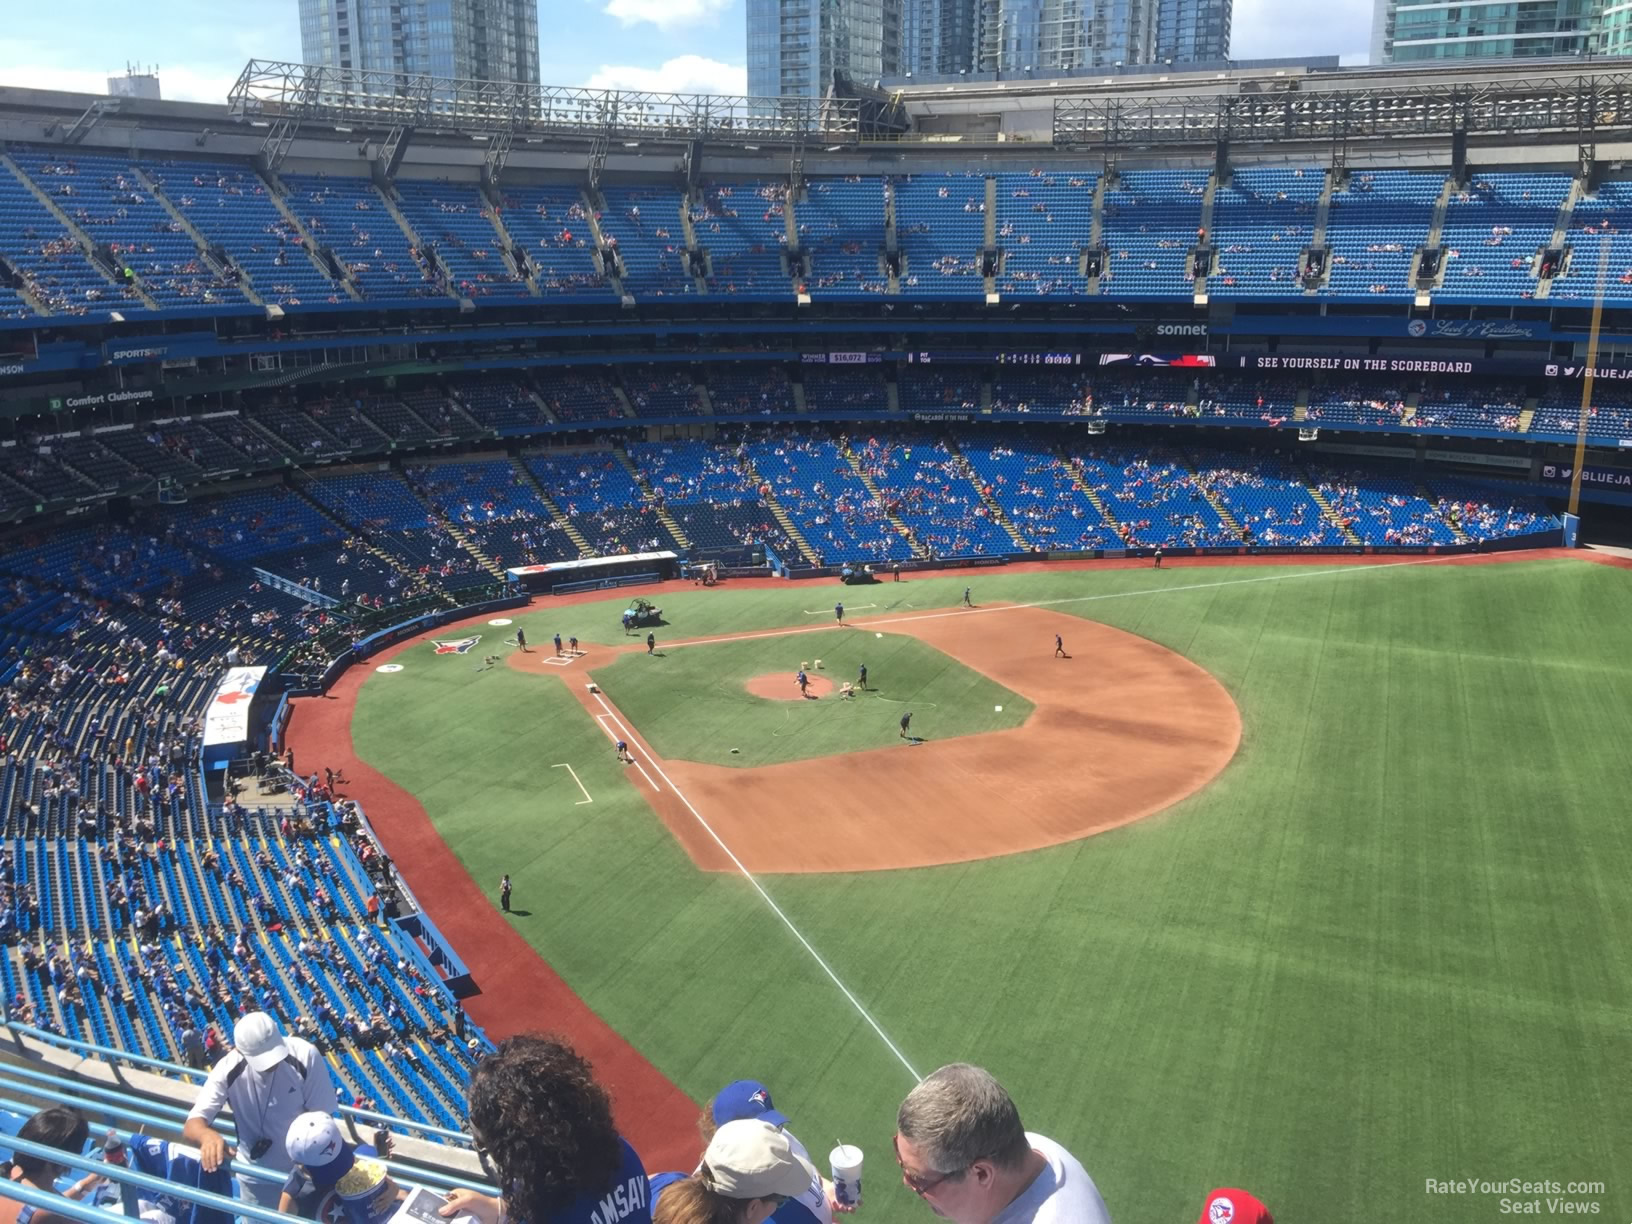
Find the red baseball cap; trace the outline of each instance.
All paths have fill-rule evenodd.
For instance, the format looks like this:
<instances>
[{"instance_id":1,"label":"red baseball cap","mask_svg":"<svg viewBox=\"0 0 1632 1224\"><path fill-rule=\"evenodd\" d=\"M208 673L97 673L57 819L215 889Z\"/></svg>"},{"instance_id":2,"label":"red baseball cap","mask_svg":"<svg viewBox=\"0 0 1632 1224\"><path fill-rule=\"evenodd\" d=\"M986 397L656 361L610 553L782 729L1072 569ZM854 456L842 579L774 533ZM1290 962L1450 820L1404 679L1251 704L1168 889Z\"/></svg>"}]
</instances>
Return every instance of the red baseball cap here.
<instances>
[{"instance_id":1,"label":"red baseball cap","mask_svg":"<svg viewBox=\"0 0 1632 1224\"><path fill-rule=\"evenodd\" d=\"M1218 1188L1209 1193L1197 1224L1273 1224L1273 1218L1267 1207L1253 1195L1243 1190L1232 1188Z\"/></svg>"}]
</instances>

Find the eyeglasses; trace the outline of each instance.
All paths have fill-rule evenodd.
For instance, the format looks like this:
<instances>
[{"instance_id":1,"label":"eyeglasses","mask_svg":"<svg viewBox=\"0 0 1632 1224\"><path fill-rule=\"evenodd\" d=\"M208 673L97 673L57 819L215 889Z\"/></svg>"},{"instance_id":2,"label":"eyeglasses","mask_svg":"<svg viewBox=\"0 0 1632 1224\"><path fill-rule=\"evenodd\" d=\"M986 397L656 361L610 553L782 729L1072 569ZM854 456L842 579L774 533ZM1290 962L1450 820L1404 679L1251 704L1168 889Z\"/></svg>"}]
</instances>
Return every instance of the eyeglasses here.
<instances>
[{"instance_id":1,"label":"eyeglasses","mask_svg":"<svg viewBox=\"0 0 1632 1224\"><path fill-rule=\"evenodd\" d=\"M947 1173L939 1173L929 1176L917 1175L909 1172L902 1159L899 1146L899 1135L892 1138L896 1161L901 1170L902 1179L905 1185L921 1197L930 1194L946 1181L960 1177L968 1170L965 1169Z\"/></svg>"}]
</instances>

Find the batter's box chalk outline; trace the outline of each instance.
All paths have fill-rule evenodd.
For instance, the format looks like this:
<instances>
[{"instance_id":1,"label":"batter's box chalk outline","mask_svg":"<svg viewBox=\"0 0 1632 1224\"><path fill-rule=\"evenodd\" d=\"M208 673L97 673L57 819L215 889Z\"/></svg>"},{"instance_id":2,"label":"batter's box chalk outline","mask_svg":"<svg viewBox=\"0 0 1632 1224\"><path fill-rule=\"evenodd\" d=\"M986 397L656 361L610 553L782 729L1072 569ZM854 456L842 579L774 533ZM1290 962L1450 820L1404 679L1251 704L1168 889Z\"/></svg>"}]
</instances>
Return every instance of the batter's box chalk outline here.
<instances>
[{"instance_id":1,"label":"batter's box chalk outline","mask_svg":"<svg viewBox=\"0 0 1632 1224\"><path fill-rule=\"evenodd\" d=\"M542 661L546 665L565 667L570 666L581 656L552 656L545 656Z\"/></svg>"},{"instance_id":2,"label":"batter's box chalk outline","mask_svg":"<svg viewBox=\"0 0 1632 1224\"><path fill-rule=\"evenodd\" d=\"M552 769L559 768L567 770L575 783L583 794L585 798L574 803L575 807L593 803L593 799L570 764L561 763L552 765Z\"/></svg>"}]
</instances>

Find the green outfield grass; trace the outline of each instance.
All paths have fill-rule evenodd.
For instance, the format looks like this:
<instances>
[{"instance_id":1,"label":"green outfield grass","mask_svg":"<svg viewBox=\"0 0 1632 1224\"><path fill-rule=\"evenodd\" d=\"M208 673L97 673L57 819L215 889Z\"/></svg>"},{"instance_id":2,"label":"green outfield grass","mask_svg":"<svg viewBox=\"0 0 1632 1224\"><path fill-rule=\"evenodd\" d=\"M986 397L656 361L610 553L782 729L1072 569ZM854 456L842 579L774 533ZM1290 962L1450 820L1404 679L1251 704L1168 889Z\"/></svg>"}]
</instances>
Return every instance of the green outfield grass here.
<instances>
[{"instance_id":1,"label":"green outfield grass","mask_svg":"<svg viewBox=\"0 0 1632 1224\"><path fill-rule=\"evenodd\" d=\"M1243 748L1214 785L1162 815L1074 845L982 863L898 873L767 878L763 884L920 1072L962 1057L989 1064L1013 1090L1029 1126L1068 1143L1094 1174L1118 1222L1194 1221L1210 1185L1245 1184L1269 1202L1281 1224L1399 1219L1460 1223L1505 1218L1499 1196L1425 1194L1428 1179L1603 1180L1595 1219L1632 1221L1632 1097L1624 1090L1632 1043L1632 829L1626 817L1632 720L1632 574L1566 560L1481 567L1189 569L979 575L975 600L1078 600L1055 607L1146 636L1193 658L1225 683L1244 715ZM909 1074L741 878L696 873L615 765L607 738L557 684L414 650L401 674L370 676L356 718L358 751L416 792L478 880L515 877L518 928L595 1008L697 1099L740 1075L764 1077L814 1152L842 1136L868 1152L867 1218L927 1222L930 1213L893 1179L888 1137ZM663 640L812 622L832 588L666 594ZM536 642L554 629L618 641L617 601L579 609L539 607L520 618ZM876 587L877 614L913 615L957 602L965 575ZM578 758L595 805L577 808L549 765Z\"/></svg>"},{"instance_id":2,"label":"green outfield grass","mask_svg":"<svg viewBox=\"0 0 1632 1224\"><path fill-rule=\"evenodd\" d=\"M911 710L914 733L937 740L1016 727L1030 715L1033 706L1022 697L911 636L853 627L684 647L653 658L638 650L592 672L594 679L661 757L746 767L860 751L897 743L899 717ZM770 674L793 695L798 664L820 658L825 670L807 672L838 684L856 680L861 663L869 668L869 692L845 702L835 692L819 700L778 701L752 696L744 686L753 677Z\"/></svg>"}]
</instances>

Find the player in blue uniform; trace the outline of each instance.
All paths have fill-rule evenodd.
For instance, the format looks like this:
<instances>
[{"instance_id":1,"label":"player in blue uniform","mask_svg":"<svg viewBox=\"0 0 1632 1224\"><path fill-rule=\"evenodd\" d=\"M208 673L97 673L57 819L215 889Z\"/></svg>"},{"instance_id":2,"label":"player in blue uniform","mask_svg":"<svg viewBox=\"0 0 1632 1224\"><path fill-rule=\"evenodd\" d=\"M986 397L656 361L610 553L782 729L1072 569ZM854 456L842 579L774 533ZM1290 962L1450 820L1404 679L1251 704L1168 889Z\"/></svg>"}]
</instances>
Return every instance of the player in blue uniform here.
<instances>
[{"instance_id":1,"label":"player in blue uniform","mask_svg":"<svg viewBox=\"0 0 1632 1224\"><path fill-rule=\"evenodd\" d=\"M962 599L962 606L967 607L973 607L971 595L972 588L966 586Z\"/></svg>"},{"instance_id":2,"label":"player in blue uniform","mask_svg":"<svg viewBox=\"0 0 1632 1224\"><path fill-rule=\"evenodd\" d=\"M802 697L808 697L808 677L806 672L801 668L796 675L796 682L801 692Z\"/></svg>"},{"instance_id":3,"label":"player in blue uniform","mask_svg":"<svg viewBox=\"0 0 1632 1224\"><path fill-rule=\"evenodd\" d=\"M835 615L837 623L842 625L844 618L844 607L841 601L835 605Z\"/></svg>"},{"instance_id":4,"label":"player in blue uniform","mask_svg":"<svg viewBox=\"0 0 1632 1224\"><path fill-rule=\"evenodd\" d=\"M556 633L553 638L553 643L555 650L555 655L560 656L563 652L562 647L563 645L561 635Z\"/></svg>"},{"instance_id":5,"label":"player in blue uniform","mask_svg":"<svg viewBox=\"0 0 1632 1224\"><path fill-rule=\"evenodd\" d=\"M909 733L910 722L912 718L912 714L910 711L903 714L900 720L900 738L910 738Z\"/></svg>"},{"instance_id":6,"label":"player in blue uniform","mask_svg":"<svg viewBox=\"0 0 1632 1224\"><path fill-rule=\"evenodd\" d=\"M859 666L858 683L858 687L863 691L867 690L867 681L868 671L867 667L864 663Z\"/></svg>"}]
</instances>

